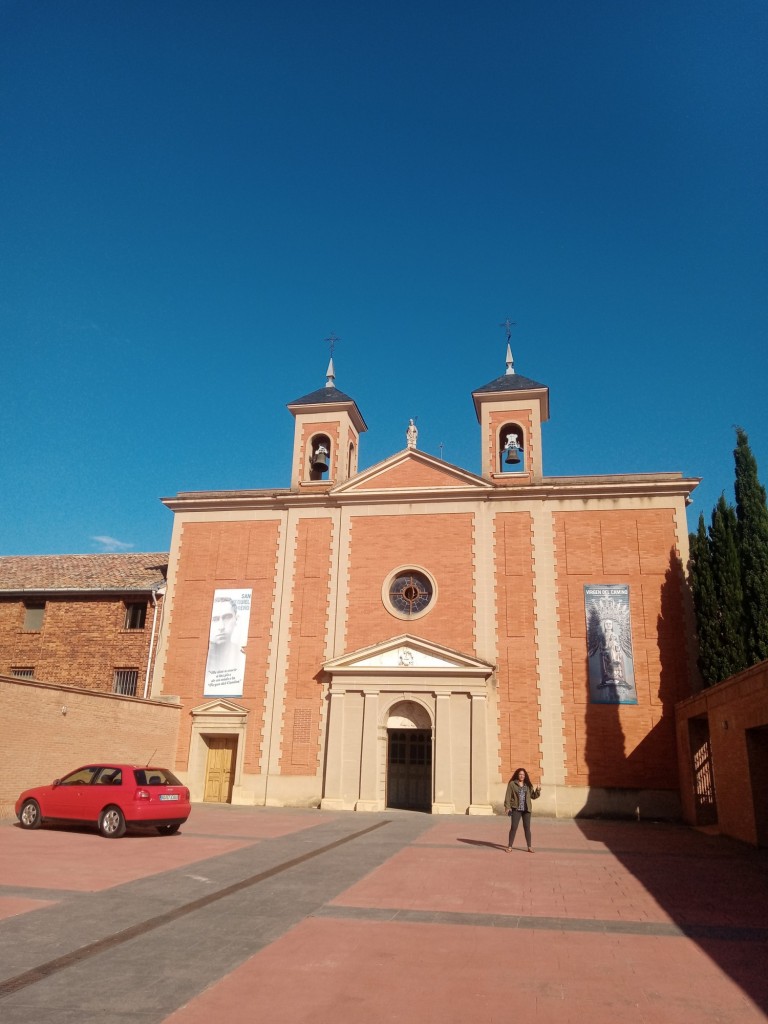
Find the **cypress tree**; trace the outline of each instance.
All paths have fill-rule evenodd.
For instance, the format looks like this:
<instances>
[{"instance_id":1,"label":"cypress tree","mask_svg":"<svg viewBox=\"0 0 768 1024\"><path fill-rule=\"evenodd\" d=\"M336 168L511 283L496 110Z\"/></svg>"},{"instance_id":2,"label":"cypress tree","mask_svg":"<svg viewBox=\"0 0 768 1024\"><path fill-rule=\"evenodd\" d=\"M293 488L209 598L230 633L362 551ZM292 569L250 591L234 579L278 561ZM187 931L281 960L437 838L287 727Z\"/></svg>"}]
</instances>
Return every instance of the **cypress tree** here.
<instances>
[{"instance_id":1,"label":"cypress tree","mask_svg":"<svg viewBox=\"0 0 768 1024\"><path fill-rule=\"evenodd\" d=\"M746 667L748 663L745 645L744 608L739 551L737 535L737 518L733 508L722 493L713 511L709 536L711 564L714 592L717 604L718 648L712 665L721 681Z\"/></svg>"},{"instance_id":2,"label":"cypress tree","mask_svg":"<svg viewBox=\"0 0 768 1024\"><path fill-rule=\"evenodd\" d=\"M736 427L737 443L734 451L735 465L735 489L744 607L746 651L749 665L768 657L768 511L765 488L759 483L757 464L749 445L747 433L741 428Z\"/></svg>"},{"instance_id":3,"label":"cypress tree","mask_svg":"<svg viewBox=\"0 0 768 1024\"><path fill-rule=\"evenodd\" d=\"M690 536L689 576L698 630L699 648L698 663L703 681L707 686L720 681L718 658L719 637L718 620L718 610L714 584L710 546L703 515L700 514L697 533Z\"/></svg>"}]
</instances>

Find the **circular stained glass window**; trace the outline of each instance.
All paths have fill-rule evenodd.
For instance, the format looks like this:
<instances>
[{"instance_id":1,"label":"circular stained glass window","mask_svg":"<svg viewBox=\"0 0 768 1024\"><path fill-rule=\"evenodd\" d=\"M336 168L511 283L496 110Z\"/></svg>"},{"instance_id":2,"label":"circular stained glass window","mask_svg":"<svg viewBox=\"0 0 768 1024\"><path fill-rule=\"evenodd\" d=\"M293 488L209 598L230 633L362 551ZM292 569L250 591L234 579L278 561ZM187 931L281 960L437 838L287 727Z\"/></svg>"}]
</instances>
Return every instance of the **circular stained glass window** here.
<instances>
[{"instance_id":1,"label":"circular stained glass window","mask_svg":"<svg viewBox=\"0 0 768 1024\"><path fill-rule=\"evenodd\" d=\"M390 603L397 613L407 617L413 617L425 611L433 599L434 589L431 580L423 573L415 571L398 571L390 581L388 591Z\"/></svg>"}]
</instances>

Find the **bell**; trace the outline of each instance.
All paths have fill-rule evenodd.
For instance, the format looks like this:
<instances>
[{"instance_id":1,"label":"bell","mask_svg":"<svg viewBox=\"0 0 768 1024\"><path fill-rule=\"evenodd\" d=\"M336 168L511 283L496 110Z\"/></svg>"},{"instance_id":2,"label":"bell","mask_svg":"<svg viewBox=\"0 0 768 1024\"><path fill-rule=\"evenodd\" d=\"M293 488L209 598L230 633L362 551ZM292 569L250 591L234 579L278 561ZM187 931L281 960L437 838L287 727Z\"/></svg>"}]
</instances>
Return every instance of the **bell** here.
<instances>
[{"instance_id":1,"label":"bell","mask_svg":"<svg viewBox=\"0 0 768 1024\"><path fill-rule=\"evenodd\" d=\"M324 447L320 446L314 453L312 458L311 465L313 469L319 472L325 472L328 468L328 454Z\"/></svg>"},{"instance_id":2,"label":"bell","mask_svg":"<svg viewBox=\"0 0 768 1024\"><path fill-rule=\"evenodd\" d=\"M506 465L520 465L521 460L518 447L508 446L506 449L506 453L504 461Z\"/></svg>"}]
</instances>

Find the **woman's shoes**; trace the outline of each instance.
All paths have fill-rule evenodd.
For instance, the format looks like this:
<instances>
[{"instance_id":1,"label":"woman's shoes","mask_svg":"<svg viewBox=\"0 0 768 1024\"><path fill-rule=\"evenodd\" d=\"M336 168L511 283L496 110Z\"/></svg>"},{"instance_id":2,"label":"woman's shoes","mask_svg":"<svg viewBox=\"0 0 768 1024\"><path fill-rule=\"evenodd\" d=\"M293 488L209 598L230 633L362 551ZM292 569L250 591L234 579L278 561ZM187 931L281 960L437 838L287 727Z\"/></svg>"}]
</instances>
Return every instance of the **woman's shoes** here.
<instances>
[{"instance_id":1,"label":"woman's shoes","mask_svg":"<svg viewBox=\"0 0 768 1024\"><path fill-rule=\"evenodd\" d=\"M511 853L512 851L512 847L508 846L505 850L506 853Z\"/></svg>"},{"instance_id":2,"label":"woman's shoes","mask_svg":"<svg viewBox=\"0 0 768 1024\"><path fill-rule=\"evenodd\" d=\"M532 847L528 847L527 853L533 853L534 851Z\"/></svg>"}]
</instances>

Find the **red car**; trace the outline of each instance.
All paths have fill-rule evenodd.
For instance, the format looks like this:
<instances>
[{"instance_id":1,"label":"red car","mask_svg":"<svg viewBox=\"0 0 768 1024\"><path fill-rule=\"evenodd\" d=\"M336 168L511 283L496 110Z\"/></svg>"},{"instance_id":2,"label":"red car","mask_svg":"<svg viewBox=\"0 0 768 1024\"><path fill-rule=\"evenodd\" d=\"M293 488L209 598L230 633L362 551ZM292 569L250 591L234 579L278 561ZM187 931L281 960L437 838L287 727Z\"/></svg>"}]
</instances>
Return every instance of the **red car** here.
<instances>
[{"instance_id":1,"label":"red car","mask_svg":"<svg viewBox=\"0 0 768 1024\"><path fill-rule=\"evenodd\" d=\"M163 835L175 834L187 819L191 811L188 789L167 769L132 765L104 763L82 767L47 786L42 786L24 791L15 804L16 814L23 829L37 829L44 822L94 823L103 837L117 838L125 834L127 826L153 827Z\"/></svg>"}]
</instances>

